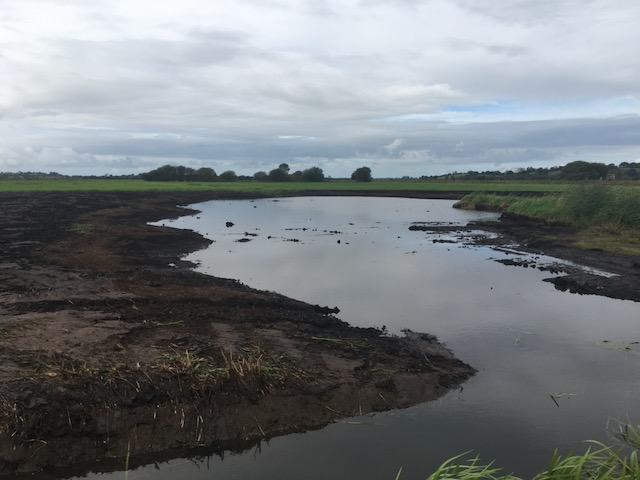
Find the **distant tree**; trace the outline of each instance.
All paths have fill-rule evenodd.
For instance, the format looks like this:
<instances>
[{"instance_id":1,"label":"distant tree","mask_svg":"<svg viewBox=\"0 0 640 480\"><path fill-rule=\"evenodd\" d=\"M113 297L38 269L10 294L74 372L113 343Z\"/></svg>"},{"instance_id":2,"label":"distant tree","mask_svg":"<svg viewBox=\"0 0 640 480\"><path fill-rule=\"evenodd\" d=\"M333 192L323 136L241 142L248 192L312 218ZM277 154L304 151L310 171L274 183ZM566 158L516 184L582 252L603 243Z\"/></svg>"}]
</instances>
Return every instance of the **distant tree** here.
<instances>
[{"instance_id":1,"label":"distant tree","mask_svg":"<svg viewBox=\"0 0 640 480\"><path fill-rule=\"evenodd\" d=\"M577 181L582 180L596 180L601 178L605 178L608 172L608 167L601 163L593 163L582 161L575 161L569 163L562 168L560 172L561 178L565 180L573 180Z\"/></svg>"},{"instance_id":2,"label":"distant tree","mask_svg":"<svg viewBox=\"0 0 640 480\"><path fill-rule=\"evenodd\" d=\"M302 171L302 181L309 182L320 182L324 181L324 174L321 168L317 167L312 167Z\"/></svg>"},{"instance_id":3,"label":"distant tree","mask_svg":"<svg viewBox=\"0 0 640 480\"><path fill-rule=\"evenodd\" d=\"M268 180L268 176L266 172L262 171L259 171L254 173L253 178L256 181L266 181Z\"/></svg>"},{"instance_id":4,"label":"distant tree","mask_svg":"<svg viewBox=\"0 0 640 480\"><path fill-rule=\"evenodd\" d=\"M195 171L192 177L193 181L206 182L212 182L217 180L217 174L212 168L204 167Z\"/></svg>"},{"instance_id":5,"label":"distant tree","mask_svg":"<svg viewBox=\"0 0 640 480\"><path fill-rule=\"evenodd\" d=\"M235 172L231 170L229 170L224 172L219 175L219 180L223 182L232 182L237 181L238 178Z\"/></svg>"},{"instance_id":6,"label":"distant tree","mask_svg":"<svg viewBox=\"0 0 640 480\"><path fill-rule=\"evenodd\" d=\"M142 174L141 176L144 180L151 181L160 181L165 182L176 181L180 181L184 180L185 170L184 172L185 167L181 167L183 170L178 170L179 167L168 165L163 166L149 172Z\"/></svg>"},{"instance_id":7,"label":"distant tree","mask_svg":"<svg viewBox=\"0 0 640 480\"><path fill-rule=\"evenodd\" d=\"M273 182L284 182L289 180L289 177L288 172L280 168L276 168L276 169L271 170L268 175L269 180Z\"/></svg>"},{"instance_id":8,"label":"distant tree","mask_svg":"<svg viewBox=\"0 0 640 480\"><path fill-rule=\"evenodd\" d=\"M281 163L278 168L286 173L289 173L290 169L289 165L286 163Z\"/></svg>"},{"instance_id":9,"label":"distant tree","mask_svg":"<svg viewBox=\"0 0 640 480\"><path fill-rule=\"evenodd\" d=\"M176 180L179 181L187 181L191 180L195 171L193 168L186 167L184 166L177 166L176 168L175 166L176 174Z\"/></svg>"},{"instance_id":10,"label":"distant tree","mask_svg":"<svg viewBox=\"0 0 640 480\"><path fill-rule=\"evenodd\" d=\"M355 170L351 175L351 179L358 182L372 182L371 169L368 167L364 166Z\"/></svg>"}]
</instances>

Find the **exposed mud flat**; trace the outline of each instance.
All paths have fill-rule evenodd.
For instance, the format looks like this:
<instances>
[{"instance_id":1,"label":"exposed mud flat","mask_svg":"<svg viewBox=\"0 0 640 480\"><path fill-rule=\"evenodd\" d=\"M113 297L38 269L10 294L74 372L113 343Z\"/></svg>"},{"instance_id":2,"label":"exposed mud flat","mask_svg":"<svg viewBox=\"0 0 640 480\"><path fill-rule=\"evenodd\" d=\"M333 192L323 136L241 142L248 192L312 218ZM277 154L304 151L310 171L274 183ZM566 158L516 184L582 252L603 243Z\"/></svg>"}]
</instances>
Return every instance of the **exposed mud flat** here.
<instances>
[{"instance_id":1,"label":"exposed mud flat","mask_svg":"<svg viewBox=\"0 0 640 480\"><path fill-rule=\"evenodd\" d=\"M571 246L575 241L575 231L569 226L512 214L503 213L498 221L474 222L466 226L415 224L409 229L452 236L447 239L433 239L438 242L464 242L474 245L488 246L505 251L512 249L523 252L557 258L565 262L547 264L526 259L501 260L503 264L531 268L535 268L557 274L545 280L553 284L558 290L587 295L598 295L616 299L640 301L640 258L597 251L577 249Z\"/></svg>"},{"instance_id":2,"label":"exposed mud flat","mask_svg":"<svg viewBox=\"0 0 640 480\"><path fill-rule=\"evenodd\" d=\"M150 222L189 213L177 206L231 196L211 193L84 193L50 193L0 194L0 474L8 475L80 464L109 469L111 459L137 459L200 447L240 449L274 435L316 428L346 416L403 407L435 399L458 385L476 372L429 335L409 332L403 338L387 336L379 330L352 327L341 321L331 308L306 304L272 292L253 290L237 282L194 273L180 255L206 246L209 242L197 233L146 225Z\"/></svg>"}]
</instances>

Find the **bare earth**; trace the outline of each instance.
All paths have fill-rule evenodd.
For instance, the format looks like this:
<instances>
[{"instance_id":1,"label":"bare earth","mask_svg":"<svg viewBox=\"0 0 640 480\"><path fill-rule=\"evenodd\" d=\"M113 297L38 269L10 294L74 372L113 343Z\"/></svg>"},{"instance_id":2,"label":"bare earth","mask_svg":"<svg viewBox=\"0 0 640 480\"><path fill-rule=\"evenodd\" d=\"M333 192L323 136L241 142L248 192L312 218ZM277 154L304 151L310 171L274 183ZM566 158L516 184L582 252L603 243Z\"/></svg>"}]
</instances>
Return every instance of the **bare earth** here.
<instances>
[{"instance_id":1,"label":"bare earth","mask_svg":"<svg viewBox=\"0 0 640 480\"><path fill-rule=\"evenodd\" d=\"M551 276L545 280L553 284L557 289L583 295L596 295L625 300L640 301L640 258L591 250L581 250L571 246L575 240L573 229L567 226L512 214L501 214L500 222L476 222L462 228L456 226L416 224L409 229L434 233L459 234L459 241L479 245L486 245L508 252L513 248L523 252L554 257L571 263L560 262L547 265L534 259L508 259L500 262L507 265L538 269L562 274ZM477 234L478 231L495 233L496 237L487 237L485 233ZM605 272L610 275L603 275L597 272ZM586 271L583 267L590 267Z\"/></svg>"},{"instance_id":2,"label":"bare earth","mask_svg":"<svg viewBox=\"0 0 640 480\"><path fill-rule=\"evenodd\" d=\"M94 469L122 468L129 453L132 465L152 455L168 457L197 448L242 449L271 436L320 427L343 417L408 406L435 399L476 373L429 335L410 332L403 338L391 337L376 329L353 328L342 321L327 307L313 306L270 292L252 290L237 282L193 273L180 255L207 246L207 240L193 232L148 226L147 222L186 214L176 206L224 197L213 193L87 193L0 193L0 455L0 475L14 477L18 474L43 470L54 472L71 465Z\"/></svg>"}]
</instances>

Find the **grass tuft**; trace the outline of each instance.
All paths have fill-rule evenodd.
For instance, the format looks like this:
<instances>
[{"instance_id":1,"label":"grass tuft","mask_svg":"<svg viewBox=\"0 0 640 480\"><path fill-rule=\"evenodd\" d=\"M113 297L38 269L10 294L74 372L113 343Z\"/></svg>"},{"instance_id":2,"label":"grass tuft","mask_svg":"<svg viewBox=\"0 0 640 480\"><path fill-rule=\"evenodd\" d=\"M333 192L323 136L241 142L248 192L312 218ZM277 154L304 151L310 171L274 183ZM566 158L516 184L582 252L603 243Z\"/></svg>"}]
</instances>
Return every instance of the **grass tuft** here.
<instances>
[{"instance_id":1,"label":"grass tuft","mask_svg":"<svg viewBox=\"0 0 640 480\"><path fill-rule=\"evenodd\" d=\"M577 454L571 453L564 458L556 450L547 469L533 477L533 480L640 480L640 463L638 459L638 449L640 449L640 427L629 425L620 425L619 432L616 437L623 442L621 447L609 446L599 442L589 441L590 445L584 454ZM447 460L433 473L426 480L521 480L512 473L501 475L501 469L494 467L493 463L483 464L478 457L469 457L469 451ZM397 473L396 480L400 479L402 469ZM623 455L624 450L631 453Z\"/></svg>"},{"instance_id":2,"label":"grass tuft","mask_svg":"<svg viewBox=\"0 0 640 480\"><path fill-rule=\"evenodd\" d=\"M251 388L262 383L262 365L261 356L250 358L244 357L240 359L234 359L231 351L230 350L228 356L221 350L222 356L226 364L227 370L227 379L241 385L246 388Z\"/></svg>"}]
</instances>

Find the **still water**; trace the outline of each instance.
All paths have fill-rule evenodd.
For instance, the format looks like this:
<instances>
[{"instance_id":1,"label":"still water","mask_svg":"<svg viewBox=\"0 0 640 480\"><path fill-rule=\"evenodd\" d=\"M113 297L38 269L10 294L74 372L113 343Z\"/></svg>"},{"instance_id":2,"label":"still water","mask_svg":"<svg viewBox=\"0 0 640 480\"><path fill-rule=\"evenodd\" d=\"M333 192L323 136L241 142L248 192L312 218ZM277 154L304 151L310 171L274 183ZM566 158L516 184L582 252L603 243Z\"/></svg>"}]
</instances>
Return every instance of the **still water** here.
<instances>
[{"instance_id":1,"label":"still water","mask_svg":"<svg viewBox=\"0 0 640 480\"><path fill-rule=\"evenodd\" d=\"M246 453L159 462L127 472L129 479L394 479L402 466L402 479L426 478L443 460L470 450L476 455L526 479L546 468L556 447L565 453L588 439L605 441L615 421L640 424L640 358L634 342L640 341L640 303L559 292L542 279L552 275L535 269L501 265L495 260L524 254L467 246L463 242L433 242L449 238L407 229L413 222L464 223L492 215L454 210L451 201L383 198L305 197L297 198L207 202L194 206L202 213L159 224L196 230L214 241L210 247L185 257L198 264L197 270L217 276L237 279L252 287L274 291L315 304L340 307L340 318L354 325L384 327L394 334L405 328L437 335L457 356L480 371L460 388L437 401L402 410L349 419L318 431L275 438ZM95 478L122 478L123 472L95 476Z\"/></svg>"}]
</instances>

